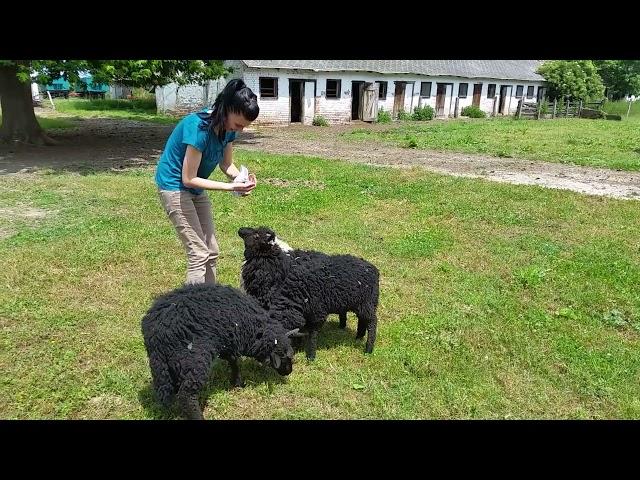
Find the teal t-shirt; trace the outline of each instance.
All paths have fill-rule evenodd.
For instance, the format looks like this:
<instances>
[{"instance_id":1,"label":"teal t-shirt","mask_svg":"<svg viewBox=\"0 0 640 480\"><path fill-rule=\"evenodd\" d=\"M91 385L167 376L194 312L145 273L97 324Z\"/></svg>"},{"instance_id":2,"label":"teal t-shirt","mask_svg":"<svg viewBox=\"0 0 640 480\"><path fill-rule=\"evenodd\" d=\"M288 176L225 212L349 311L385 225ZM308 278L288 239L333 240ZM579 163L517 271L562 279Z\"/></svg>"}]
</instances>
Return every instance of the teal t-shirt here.
<instances>
[{"instance_id":1,"label":"teal t-shirt","mask_svg":"<svg viewBox=\"0 0 640 480\"><path fill-rule=\"evenodd\" d=\"M225 146L236 138L236 132L226 132L225 140L221 143L215 134L209 132L209 130L200 128L204 121L195 113L191 113L183 118L176 126L168 139L157 166L155 178L156 183L161 190L169 190L174 191L185 190L195 194L201 194L203 189L186 188L182 182L182 168L188 144L202 153L202 158L196 175L201 178L208 178L216 167L222 160Z\"/></svg>"}]
</instances>

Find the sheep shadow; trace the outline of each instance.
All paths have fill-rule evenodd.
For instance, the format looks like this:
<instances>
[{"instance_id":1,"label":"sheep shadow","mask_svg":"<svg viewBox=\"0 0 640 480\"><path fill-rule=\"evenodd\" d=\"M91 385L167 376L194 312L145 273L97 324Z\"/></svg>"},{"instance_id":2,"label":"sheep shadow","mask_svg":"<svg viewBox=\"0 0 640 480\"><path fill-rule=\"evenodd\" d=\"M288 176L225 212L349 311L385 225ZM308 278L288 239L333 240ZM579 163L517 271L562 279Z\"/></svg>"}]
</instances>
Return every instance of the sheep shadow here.
<instances>
[{"instance_id":1,"label":"sheep shadow","mask_svg":"<svg viewBox=\"0 0 640 480\"><path fill-rule=\"evenodd\" d=\"M240 358L238 363L245 385L244 389L252 388L260 384L267 384L271 388L275 384L282 384L286 382L286 378L281 376L272 368L263 366L252 358ZM217 392L234 390L231 384L231 371L228 362L218 358L213 364L209 376L209 381L198 397L203 410L207 407L210 397ZM149 418L156 420L174 420L182 418L176 402L167 409L156 400L155 393L150 380L145 387L138 392L139 401Z\"/></svg>"},{"instance_id":2,"label":"sheep shadow","mask_svg":"<svg viewBox=\"0 0 640 480\"><path fill-rule=\"evenodd\" d=\"M355 339L356 333L357 317L351 312L347 314L347 325L343 330L339 326L339 316L333 314L328 316L327 320L322 327L318 336L317 351L330 349L342 345L346 345L358 350L361 350L363 354L367 336L360 339ZM305 347L306 338L297 338L292 341L292 345L296 353L304 352ZM295 362L294 364L294 373L295 371Z\"/></svg>"}]
</instances>

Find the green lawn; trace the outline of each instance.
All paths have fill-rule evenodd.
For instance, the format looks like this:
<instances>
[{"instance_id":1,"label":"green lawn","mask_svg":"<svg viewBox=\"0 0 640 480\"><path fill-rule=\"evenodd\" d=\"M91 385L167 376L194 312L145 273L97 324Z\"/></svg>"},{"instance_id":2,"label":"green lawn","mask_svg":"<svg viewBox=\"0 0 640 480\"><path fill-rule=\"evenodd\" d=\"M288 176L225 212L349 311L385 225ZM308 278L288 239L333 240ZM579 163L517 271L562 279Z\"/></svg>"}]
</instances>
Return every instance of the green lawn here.
<instances>
[{"instance_id":1,"label":"green lawn","mask_svg":"<svg viewBox=\"0 0 640 480\"><path fill-rule=\"evenodd\" d=\"M622 100L624 101L610 102L605 102L603 109L606 112L612 114L617 114L622 115L623 119L627 119L626 115L629 113L629 119L633 119L637 120L640 119L640 101L636 101L631 103L631 107L629 110L629 102Z\"/></svg>"},{"instance_id":2,"label":"green lawn","mask_svg":"<svg viewBox=\"0 0 640 480\"><path fill-rule=\"evenodd\" d=\"M66 117L58 118L60 117L53 118L41 117L37 117L37 120L41 127L45 129L57 129L73 127L75 123L73 118L64 118ZM2 122L2 117L0 114L0 125Z\"/></svg>"},{"instance_id":3,"label":"green lawn","mask_svg":"<svg viewBox=\"0 0 640 480\"><path fill-rule=\"evenodd\" d=\"M363 354L363 343L354 339L355 320L350 313L347 332L337 328L337 317L332 316L320 335L317 361L307 362L302 351L296 355L293 373L284 380L247 358L241 363L248 386L241 390L228 389L228 365L217 362L207 394L206 418L405 418L640 418L640 246L637 233L640 222L638 203L529 186L518 186L431 174L418 169L396 171L326 160L237 151L237 160L256 172L260 183L252 196L241 199L222 192L211 192L222 254L219 260L220 282L237 286L243 246L235 232L243 225L269 225L293 246L360 255L377 264L382 273L378 340L372 356ZM119 173L69 174L42 173L34 176L0 176L0 255L4 262L0 274L0 418L164 418L171 415L152 402L149 371L139 323L154 296L182 284L186 268L181 245L160 206L150 168Z\"/></svg>"},{"instance_id":4,"label":"green lawn","mask_svg":"<svg viewBox=\"0 0 640 480\"><path fill-rule=\"evenodd\" d=\"M421 122L404 122L381 131L369 129L358 129L342 134L343 139L361 142L382 142L401 147L484 154L499 157L510 157L636 171L640 170L640 117L631 117L622 121L577 119L532 120L498 119L494 118Z\"/></svg>"},{"instance_id":5,"label":"green lawn","mask_svg":"<svg viewBox=\"0 0 640 480\"><path fill-rule=\"evenodd\" d=\"M92 118L98 117L105 118L127 119L141 121L165 124L177 123L178 119L174 117L166 115L160 115L156 113L155 99L133 100L111 100L61 99L53 99L57 110L55 111L77 117ZM47 99L44 104L48 106L48 101Z\"/></svg>"}]
</instances>

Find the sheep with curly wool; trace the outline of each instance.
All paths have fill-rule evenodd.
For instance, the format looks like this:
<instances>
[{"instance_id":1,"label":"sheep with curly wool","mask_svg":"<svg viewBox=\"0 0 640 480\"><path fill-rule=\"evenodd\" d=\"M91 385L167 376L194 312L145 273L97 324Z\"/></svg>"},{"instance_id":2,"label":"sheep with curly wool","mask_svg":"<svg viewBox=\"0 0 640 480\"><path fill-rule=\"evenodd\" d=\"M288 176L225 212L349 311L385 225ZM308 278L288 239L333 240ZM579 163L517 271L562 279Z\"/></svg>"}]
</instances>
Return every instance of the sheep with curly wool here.
<instances>
[{"instance_id":1,"label":"sheep with curly wool","mask_svg":"<svg viewBox=\"0 0 640 480\"><path fill-rule=\"evenodd\" d=\"M286 331L281 320L272 318L259 304L256 300L232 287L216 284L200 284L180 287L157 298L142 320L141 325L155 392L158 399L165 407L169 407L176 397L182 413L189 419L203 419L203 413L198 401L198 395L207 383L212 364L217 357L227 360L231 367L231 381L234 386L244 387L237 361L240 356L252 357L266 365L270 365L282 376L292 373L292 359L294 354L289 337L298 331Z\"/></svg>"},{"instance_id":2,"label":"sheep with curly wool","mask_svg":"<svg viewBox=\"0 0 640 480\"><path fill-rule=\"evenodd\" d=\"M257 299L262 306L272 312L278 312L278 318L284 322L285 328L301 328L308 334L306 353L308 359L315 359L318 333L329 314L339 314L341 327L346 326L346 313L350 311L355 313L358 319L356 338L360 339L367 333L365 352L372 353L375 341L377 326L377 309L379 297L379 271L375 266L363 259L350 255L330 255L320 252L295 249L285 253L280 246L274 231L266 227L254 228L239 228L238 235L243 239L245 262L242 267L242 282L247 293Z\"/></svg>"}]
</instances>

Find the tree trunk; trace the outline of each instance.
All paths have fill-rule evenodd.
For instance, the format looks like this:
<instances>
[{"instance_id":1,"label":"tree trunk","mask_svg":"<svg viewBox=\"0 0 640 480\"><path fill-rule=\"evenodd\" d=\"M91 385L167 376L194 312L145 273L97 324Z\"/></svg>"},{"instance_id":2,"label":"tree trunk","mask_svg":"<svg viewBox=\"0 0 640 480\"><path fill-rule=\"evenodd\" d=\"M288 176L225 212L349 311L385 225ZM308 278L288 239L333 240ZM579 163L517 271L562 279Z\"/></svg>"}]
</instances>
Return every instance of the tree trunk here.
<instances>
[{"instance_id":1,"label":"tree trunk","mask_svg":"<svg viewBox=\"0 0 640 480\"><path fill-rule=\"evenodd\" d=\"M47 136L37 121L33 107L30 82L21 82L17 76L17 65L8 66L0 65L0 104L2 111L2 124L0 128L0 141L6 142L17 141L40 145L53 145L57 143Z\"/></svg>"}]
</instances>

